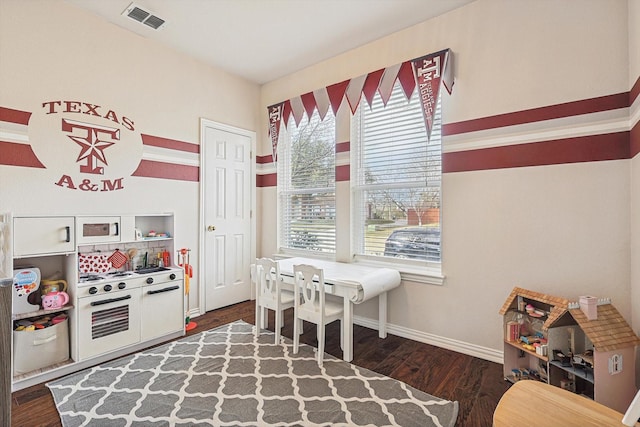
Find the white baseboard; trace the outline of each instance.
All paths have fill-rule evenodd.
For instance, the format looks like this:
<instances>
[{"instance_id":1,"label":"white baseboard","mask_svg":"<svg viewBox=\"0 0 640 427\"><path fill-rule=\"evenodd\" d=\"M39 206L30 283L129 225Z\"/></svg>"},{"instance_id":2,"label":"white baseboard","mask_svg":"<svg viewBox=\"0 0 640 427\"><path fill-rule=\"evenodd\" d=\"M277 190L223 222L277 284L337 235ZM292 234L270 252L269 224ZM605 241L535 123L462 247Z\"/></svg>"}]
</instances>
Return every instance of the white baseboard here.
<instances>
[{"instance_id":1,"label":"white baseboard","mask_svg":"<svg viewBox=\"0 0 640 427\"><path fill-rule=\"evenodd\" d=\"M503 364L503 352L493 349L473 344L419 331L388 323L387 326L387 332L405 338L443 348L496 363ZM378 321L363 317L358 316L354 316L354 324L378 330Z\"/></svg>"}]
</instances>

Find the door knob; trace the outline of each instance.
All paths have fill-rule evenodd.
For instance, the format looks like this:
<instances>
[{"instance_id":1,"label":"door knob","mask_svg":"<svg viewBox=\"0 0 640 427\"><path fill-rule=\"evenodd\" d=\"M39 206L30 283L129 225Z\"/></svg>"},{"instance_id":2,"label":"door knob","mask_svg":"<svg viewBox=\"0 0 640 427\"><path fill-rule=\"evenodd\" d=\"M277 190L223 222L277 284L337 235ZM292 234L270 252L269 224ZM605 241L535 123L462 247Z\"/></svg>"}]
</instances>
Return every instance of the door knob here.
<instances>
[{"instance_id":1,"label":"door knob","mask_svg":"<svg viewBox=\"0 0 640 427\"><path fill-rule=\"evenodd\" d=\"M211 225L210 224L207 228L207 232L208 231L210 232L215 231L215 226Z\"/></svg>"}]
</instances>

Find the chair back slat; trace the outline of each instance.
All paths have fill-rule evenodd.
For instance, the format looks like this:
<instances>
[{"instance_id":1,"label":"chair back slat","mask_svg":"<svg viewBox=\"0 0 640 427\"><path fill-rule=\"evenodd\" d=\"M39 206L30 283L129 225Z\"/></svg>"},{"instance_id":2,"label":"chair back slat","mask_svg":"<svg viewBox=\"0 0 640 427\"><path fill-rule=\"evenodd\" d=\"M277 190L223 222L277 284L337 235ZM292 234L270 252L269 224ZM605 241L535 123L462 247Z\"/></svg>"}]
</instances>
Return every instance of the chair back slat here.
<instances>
[{"instance_id":1,"label":"chair back slat","mask_svg":"<svg viewBox=\"0 0 640 427\"><path fill-rule=\"evenodd\" d=\"M324 285L324 275L323 270L314 266L302 264L294 266L295 282L296 280L295 290L299 295L294 296L296 301L300 301L303 308L310 311L315 312L320 310L324 311L325 292Z\"/></svg>"},{"instance_id":2,"label":"chair back slat","mask_svg":"<svg viewBox=\"0 0 640 427\"><path fill-rule=\"evenodd\" d=\"M280 284L280 274L278 262L268 258L262 258L257 260L256 265L256 271L258 278L257 282L259 297L276 301L280 294L279 290Z\"/></svg>"}]
</instances>

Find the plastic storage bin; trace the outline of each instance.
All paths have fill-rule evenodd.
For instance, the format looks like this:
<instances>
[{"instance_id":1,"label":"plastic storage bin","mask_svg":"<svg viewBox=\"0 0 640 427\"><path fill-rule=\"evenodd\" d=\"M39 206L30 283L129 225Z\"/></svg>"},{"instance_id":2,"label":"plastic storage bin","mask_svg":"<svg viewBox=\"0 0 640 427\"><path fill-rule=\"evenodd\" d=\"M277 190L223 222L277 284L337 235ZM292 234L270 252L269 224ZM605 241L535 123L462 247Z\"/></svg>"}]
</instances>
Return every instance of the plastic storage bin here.
<instances>
[{"instance_id":1,"label":"plastic storage bin","mask_svg":"<svg viewBox=\"0 0 640 427\"><path fill-rule=\"evenodd\" d=\"M68 319L65 320L55 325L42 329L31 331L14 331L14 356L13 360L14 370L14 375L18 375L23 374L59 363L66 362L69 358L69 344Z\"/></svg>"}]
</instances>

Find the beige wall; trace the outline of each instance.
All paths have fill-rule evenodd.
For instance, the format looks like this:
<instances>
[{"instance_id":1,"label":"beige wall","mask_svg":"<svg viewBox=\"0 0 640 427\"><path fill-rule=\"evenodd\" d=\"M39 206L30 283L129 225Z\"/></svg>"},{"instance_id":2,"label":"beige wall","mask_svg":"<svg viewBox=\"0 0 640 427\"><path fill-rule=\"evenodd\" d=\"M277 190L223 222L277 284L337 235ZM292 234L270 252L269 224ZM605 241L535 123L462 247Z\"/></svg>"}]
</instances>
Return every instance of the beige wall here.
<instances>
[{"instance_id":1,"label":"beige wall","mask_svg":"<svg viewBox=\"0 0 640 427\"><path fill-rule=\"evenodd\" d=\"M261 92L262 104L269 105L316 89L446 48L451 48L456 56L456 72L455 95L443 98L447 123L614 93L628 90L627 65L627 2L600 0L538 1L478 0L469 5L330 59L321 63L264 85ZM610 67L617 64L621 68L612 72ZM266 114L260 117L266 126Z\"/></svg>"},{"instance_id":2,"label":"beige wall","mask_svg":"<svg viewBox=\"0 0 640 427\"><path fill-rule=\"evenodd\" d=\"M640 155L636 155L632 160L631 187L631 288L632 326L636 334L640 335ZM629 85L630 89L640 78L640 0L629 0ZM630 114L632 118L631 125L635 126L636 138L640 138L640 95L632 106ZM640 350L636 350L636 384L640 384Z\"/></svg>"},{"instance_id":3,"label":"beige wall","mask_svg":"<svg viewBox=\"0 0 640 427\"><path fill-rule=\"evenodd\" d=\"M42 102L61 99L85 101L106 106L133 119L138 132L199 145L200 117L254 131L258 128L259 86L208 66L89 14L58 0L1 0L0 9L0 107L39 113ZM53 185L53 179L46 169L40 169L0 165L0 211L10 211L16 214L79 214L176 212L176 246L192 248L191 260L197 272L199 236L199 182L127 176L124 190L96 194L70 190ZM197 307L197 278L191 284L192 307ZM199 162L197 153L186 155L186 160Z\"/></svg>"},{"instance_id":4,"label":"beige wall","mask_svg":"<svg viewBox=\"0 0 640 427\"><path fill-rule=\"evenodd\" d=\"M445 174L443 178L443 272L447 278L443 287L405 282L390 294L389 323L428 336L499 352L502 348L502 325L498 310L514 285L575 299L586 294L611 297L617 308L631 321L630 282L630 160L618 160ZM266 128L266 106L322 87L449 47L456 56L456 80L453 96L443 96L443 119L449 123L629 91L627 2L588 0L517 2L509 0L479 0L474 3L267 84L261 88L261 130ZM262 239L258 253L269 255L276 251L275 187L259 189L265 207L259 222ZM356 308L356 315L377 318L375 301ZM266 133L262 133L259 156L271 152ZM338 188L338 205L348 204L348 193ZM342 226L337 235L348 235L348 226Z\"/></svg>"},{"instance_id":5,"label":"beige wall","mask_svg":"<svg viewBox=\"0 0 640 427\"><path fill-rule=\"evenodd\" d=\"M631 264L632 268L632 306L636 308L633 312L633 327L637 334L640 334L640 155L636 155L632 161L632 177L631 181L632 197L632 212L631 216L632 220L632 260ZM640 0L629 0L629 37L630 79L629 84L630 88L640 77ZM636 100L632 109L632 126L635 119L636 133L640 133L640 123L638 120L640 117L640 95Z\"/></svg>"}]
</instances>

